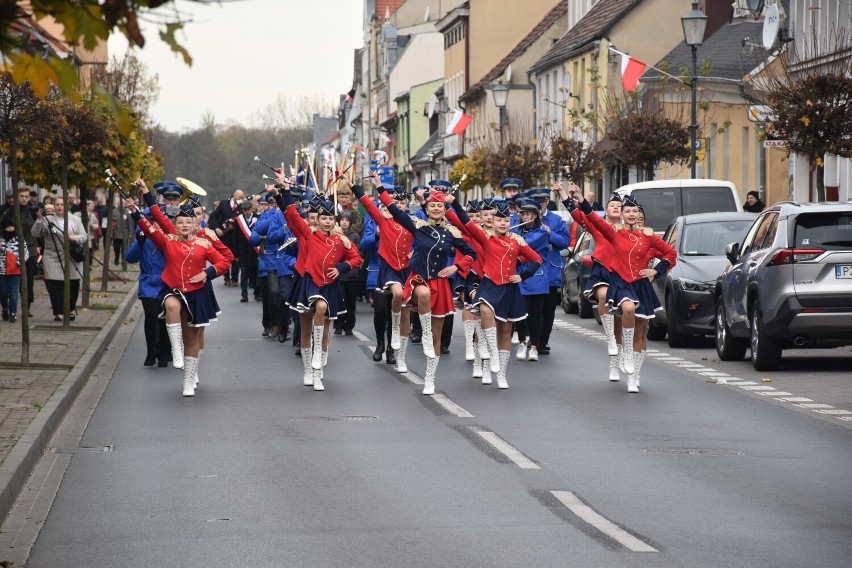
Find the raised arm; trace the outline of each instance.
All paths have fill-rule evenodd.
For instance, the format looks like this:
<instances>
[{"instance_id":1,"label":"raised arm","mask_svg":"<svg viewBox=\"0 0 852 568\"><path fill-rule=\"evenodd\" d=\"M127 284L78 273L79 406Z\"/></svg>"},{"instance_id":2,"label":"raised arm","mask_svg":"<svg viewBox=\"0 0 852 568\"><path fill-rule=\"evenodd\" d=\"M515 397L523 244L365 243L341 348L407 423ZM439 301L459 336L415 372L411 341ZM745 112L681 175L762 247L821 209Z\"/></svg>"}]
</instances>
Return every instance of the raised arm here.
<instances>
[{"instance_id":1,"label":"raised arm","mask_svg":"<svg viewBox=\"0 0 852 568\"><path fill-rule=\"evenodd\" d=\"M142 178L138 178L135 183L140 189L142 193L142 197L146 205L149 209L155 222L159 225L164 234L176 234L176 230L172 223L162 211L157 202L153 194L149 191Z\"/></svg>"},{"instance_id":2,"label":"raised arm","mask_svg":"<svg viewBox=\"0 0 852 568\"><path fill-rule=\"evenodd\" d=\"M488 237L476 223L471 221L467 214L457 201L452 200L452 208L447 209L446 218L454 225L484 248L488 242Z\"/></svg>"}]
</instances>

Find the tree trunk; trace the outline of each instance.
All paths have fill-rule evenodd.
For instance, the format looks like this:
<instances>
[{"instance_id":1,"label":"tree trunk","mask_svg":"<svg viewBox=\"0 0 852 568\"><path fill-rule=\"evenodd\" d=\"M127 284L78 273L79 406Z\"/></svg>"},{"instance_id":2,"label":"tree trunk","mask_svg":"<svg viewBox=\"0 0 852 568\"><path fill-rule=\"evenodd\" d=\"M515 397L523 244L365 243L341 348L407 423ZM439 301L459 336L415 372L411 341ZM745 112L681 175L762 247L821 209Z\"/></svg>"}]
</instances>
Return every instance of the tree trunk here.
<instances>
[{"instance_id":1,"label":"tree trunk","mask_svg":"<svg viewBox=\"0 0 852 568\"><path fill-rule=\"evenodd\" d=\"M72 266L70 255L69 228L70 218L70 209L68 199L68 181L67 166L62 169L62 189L64 208L63 249L64 269L63 308L63 326L66 327L70 326L70 309L71 303L70 282L70 278Z\"/></svg>"},{"instance_id":2,"label":"tree trunk","mask_svg":"<svg viewBox=\"0 0 852 568\"><path fill-rule=\"evenodd\" d=\"M81 307L85 309L89 309L90 297L90 285L91 269L90 256L94 254L94 251L88 252L91 244L91 240L83 247L87 249L86 259L83 264L83 271L81 285ZM79 193L81 216L82 223L87 233L89 232L89 214L87 205L88 197L88 190L86 182L82 181L78 187Z\"/></svg>"},{"instance_id":3,"label":"tree trunk","mask_svg":"<svg viewBox=\"0 0 852 568\"><path fill-rule=\"evenodd\" d=\"M21 319L21 366L26 367L30 366L29 357L30 344L29 325L29 315L27 269L26 262L24 262L25 254L21 253L20 257L21 263L20 303L21 307L20 313ZM18 190L17 138L13 135L9 139L10 147L10 154L9 158L11 174L12 188L17 200ZM27 248L22 222L20 205L16 203L14 214L20 251Z\"/></svg>"},{"instance_id":4,"label":"tree trunk","mask_svg":"<svg viewBox=\"0 0 852 568\"><path fill-rule=\"evenodd\" d=\"M102 280L101 287L101 292L107 292L109 280L110 247L112 246L112 238L113 232L112 223L112 219L114 208L113 203L114 195L110 187L106 187L107 207L107 216L106 229L104 233L103 251L104 249L103 260Z\"/></svg>"},{"instance_id":5,"label":"tree trunk","mask_svg":"<svg viewBox=\"0 0 852 568\"><path fill-rule=\"evenodd\" d=\"M817 164L815 168L816 180L816 202L824 202L826 199L826 192L824 180L824 166Z\"/></svg>"}]
</instances>

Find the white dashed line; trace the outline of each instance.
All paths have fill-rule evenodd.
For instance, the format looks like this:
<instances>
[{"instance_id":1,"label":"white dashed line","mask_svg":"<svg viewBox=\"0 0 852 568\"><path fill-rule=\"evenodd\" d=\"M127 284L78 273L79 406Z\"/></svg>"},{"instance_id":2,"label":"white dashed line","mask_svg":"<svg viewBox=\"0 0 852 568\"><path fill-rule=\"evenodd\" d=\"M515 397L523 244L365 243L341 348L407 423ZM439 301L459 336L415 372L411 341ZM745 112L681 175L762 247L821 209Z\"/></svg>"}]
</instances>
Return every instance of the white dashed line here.
<instances>
[{"instance_id":1,"label":"white dashed line","mask_svg":"<svg viewBox=\"0 0 852 568\"><path fill-rule=\"evenodd\" d=\"M553 495L573 513L607 536L633 552L659 552L659 551L619 527L595 511L581 500L573 493L569 491L550 491Z\"/></svg>"},{"instance_id":2,"label":"white dashed line","mask_svg":"<svg viewBox=\"0 0 852 568\"><path fill-rule=\"evenodd\" d=\"M357 330L353 330L353 335L360 341L371 341L370 338L363 333Z\"/></svg>"},{"instance_id":3,"label":"white dashed line","mask_svg":"<svg viewBox=\"0 0 852 568\"><path fill-rule=\"evenodd\" d=\"M525 456L518 450L492 432L475 429L471 429L490 444L498 451L504 455L522 469L540 469L540 467Z\"/></svg>"},{"instance_id":4,"label":"white dashed line","mask_svg":"<svg viewBox=\"0 0 852 568\"><path fill-rule=\"evenodd\" d=\"M466 410L449 399L444 394L436 393L431 397L449 412L457 417L466 418L471 418L474 416Z\"/></svg>"},{"instance_id":5,"label":"white dashed line","mask_svg":"<svg viewBox=\"0 0 852 568\"><path fill-rule=\"evenodd\" d=\"M416 385L420 385L424 384L423 379L416 374L410 371L408 371L402 375L407 378L411 382Z\"/></svg>"},{"instance_id":6,"label":"white dashed line","mask_svg":"<svg viewBox=\"0 0 852 568\"><path fill-rule=\"evenodd\" d=\"M845 410L839 409L827 409L825 410L813 410L816 412L821 414L830 415L852 415L852 411Z\"/></svg>"},{"instance_id":7,"label":"white dashed line","mask_svg":"<svg viewBox=\"0 0 852 568\"><path fill-rule=\"evenodd\" d=\"M797 406L809 409L833 409L834 407L830 405L821 403L800 403L795 405Z\"/></svg>"},{"instance_id":8,"label":"white dashed line","mask_svg":"<svg viewBox=\"0 0 852 568\"><path fill-rule=\"evenodd\" d=\"M752 391L773 391L777 390L772 387L759 385L754 385L756 386L740 386L741 389Z\"/></svg>"},{"instance_id":9,"label":"white dashed line","mask_svg":"<svg viewBox=\"0 0 852 568\"><path fill-rule=\"evenodd\" d=\"M813 400L808 398L802 397L797 397L793 396L795 397L782 397L781 400L784 400L788 402L801 403L810 402L814 402Z\"/></svg>"},{"instance_id":10,"label":"white dashed line","mask_svg":"<svg viewBox=\"0 0 852 568\"><path fill-rule=\"evenodd\" d=\"M774 391L770 392L762 392L756 393L764 396L785 397L794 396L792 393L784 391Z\"/></svg>"}]
</instances>

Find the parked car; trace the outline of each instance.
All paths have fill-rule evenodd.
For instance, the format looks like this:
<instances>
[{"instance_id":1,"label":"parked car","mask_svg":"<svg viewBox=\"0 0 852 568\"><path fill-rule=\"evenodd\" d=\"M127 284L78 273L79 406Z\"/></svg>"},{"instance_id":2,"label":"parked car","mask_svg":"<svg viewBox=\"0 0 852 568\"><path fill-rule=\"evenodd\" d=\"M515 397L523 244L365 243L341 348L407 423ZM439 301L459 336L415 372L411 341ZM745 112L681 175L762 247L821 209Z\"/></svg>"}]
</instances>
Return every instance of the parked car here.
<instances>
[{"instance_id":1,"label":"parked car","mask_svg":"<svg viewBox=\"0 0 852 568\"><path fill-rule=\"evenodd\" d=\"M566 263L563 269L563 283L561 297L562 308L567 313L578 313L581 319L594 318L599 321L599 315L592 304L581 295L585 288L593 266L592 256L595 246L595 242L590 232L581 230L573 247L565 251ZM599 216L603 217L604 212L596 212Z\"/></svg>"},{"instance_id":2,"label":"parked car","mask_svg":"<svg viewBox=\"0 0 852 568\"><path fill-rule=\"evenodd\" d=\"M663 239L677 251L677 263L664 278L655 278L652 285L663 308L650 323L649 338L662 340L667 334L670 347L686 347L692 335L713 335L715 331L715 288L717 278L729 262L725 254L727 244L734 240L742 240L758 214L750 213L723 212L680 216L666 229Z\"/></svg>"},{"instance_id":3,"label":"parked car","mask_svg":"<svg viewBox=\"0 0 852 568\"><path fill-rule=\"evenodd\" d=\"M759 371L774 370L779 366L783 349L798 347L832 347L852 345L852 204L803 204L783 201L761 212L741 244L731 242L727 250L731 265L722 272L717 282L715 331L717 352L722 360L739 360L750 346L752 365Z\"/></svg>"},{"instance_id":4,"label":"parked car","mask_svg":"<svg viewBox=\"0 0 852 568\"><path fill-rule=\"evenodd\" d=\"M704 179L677 179L675 180L657 180L626 185L615 190L621 197L632 194L645 209L645 225L654 228L659 235L679 216L713 212L742 212L741 202L735 185L727 181Z\"/></svg>"}]
</instances>

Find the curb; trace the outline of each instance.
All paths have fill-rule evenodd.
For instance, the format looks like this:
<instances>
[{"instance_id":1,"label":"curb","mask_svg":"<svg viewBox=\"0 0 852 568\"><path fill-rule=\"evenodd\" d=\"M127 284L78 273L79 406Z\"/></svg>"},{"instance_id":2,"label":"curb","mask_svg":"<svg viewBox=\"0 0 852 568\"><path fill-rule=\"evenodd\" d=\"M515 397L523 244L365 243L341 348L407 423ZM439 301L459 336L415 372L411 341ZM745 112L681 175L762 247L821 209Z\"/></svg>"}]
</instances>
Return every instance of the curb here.
<instances>
[{"instance_id":1,"label":"curb","mask_svg":"<svg viewBox=\"0 0 852 568\"><path fill-rule=\"evenodd\" d=\"M37 462L43 454L51 437L73 403L80 391L99 363L104 353L108 349L111 337L126 318L136 300L138 283L134 283L108 322L40 411L14 446L0 468L0 524L5 520Z\"/></svg>"}]
</instances>

